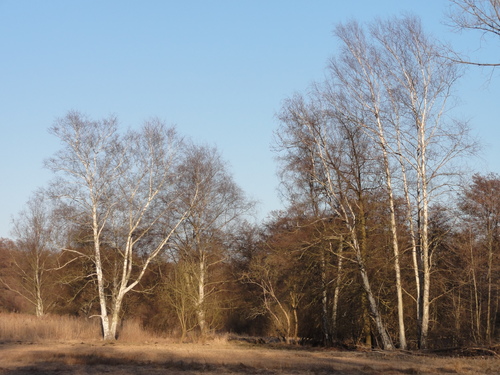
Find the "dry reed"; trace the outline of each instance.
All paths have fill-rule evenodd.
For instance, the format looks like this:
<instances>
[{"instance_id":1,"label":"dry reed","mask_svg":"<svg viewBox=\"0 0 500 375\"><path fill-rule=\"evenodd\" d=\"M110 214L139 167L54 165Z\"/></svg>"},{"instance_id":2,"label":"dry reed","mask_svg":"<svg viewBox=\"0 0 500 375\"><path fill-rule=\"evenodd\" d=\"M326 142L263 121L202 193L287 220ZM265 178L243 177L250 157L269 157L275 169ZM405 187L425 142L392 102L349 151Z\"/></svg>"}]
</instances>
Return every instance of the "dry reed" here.
<instances>
[{"instance_id":1,"label":"dry reed","mask_svg":"<svg viewBox=\"0 0 500 375\"><path fill-rule=\"evenodd\" d=\"M101 323L99 317L91 318L85 318L69 316L49 315L41 317L37 317L33 315L12 313L0 313L0 341L4 342L8 341L27 342L58 341L92 341L101 339ZM158 332L154 332L144 329L140 321L136 319L131 319L123 321L118 330L118 339L120 342L147 343L162 341L163 342L179 341L172 337L166 337L164 333ZM221 345L228 343L228 334L213 333L202 339L195 334L186 338L185 342L197 343L202 342L209 342Z\"/></svg>"},{"instance_id":2,"label":"dry reed","mask_svg":"<svg viewBox=\"0 0 500 375\"><path fill-rule=\"evenodd\" d=\"M101 339L101 328L99 318L83 318L68 316L48 315L41 317L26 314L6 313L0 313L0 341L38 342L45 341L73 341L77 340L82 341L97 340ZM148 332L143 329L139 321L135 320L130 320L123 323L119 331L119 337L120 341L124 341L143 342L158 339L159 335Z\"/></svg>"},{"instance_id":3,"label":"dry reed","mask_svg":"<svg viewBox=\"0 0 500 375\"><path fill-rule=\"evenodd\" d=\"M0 313L0 340L5 341L36 342L47 340L62 340L66 341L77 340L94 340L100 338L100 328L98 319L87 319L68 316L62 316L48 315L41 317L26 314L6 313Z\"/></svg>"},{"instance_id":4,"label":"dry reed","mask_svg":"<svg viewBox=\"0 0 500 375\"><path fill-rule=\"evenodd\" d=\"M139 320L135 319L125 320L122 324L120 328L118 333L118 337L119 341L130 342L135 342L133 343L142 342L148 342L160 340L166 338L160 333L153 332L144 329L142 324Z\"/></svg>"}]
</instances>

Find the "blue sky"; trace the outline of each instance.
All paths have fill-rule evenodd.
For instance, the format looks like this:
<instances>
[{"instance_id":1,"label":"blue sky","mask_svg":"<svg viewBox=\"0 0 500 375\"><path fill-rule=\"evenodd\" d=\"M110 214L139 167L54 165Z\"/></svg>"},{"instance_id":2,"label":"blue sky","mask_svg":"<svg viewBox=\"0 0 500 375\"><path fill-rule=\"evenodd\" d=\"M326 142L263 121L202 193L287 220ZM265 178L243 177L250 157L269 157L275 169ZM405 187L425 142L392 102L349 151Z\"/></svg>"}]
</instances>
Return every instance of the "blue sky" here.
<instances>
[{"instance_id":1,"label":"blue sky","mask_svg":"<svg viewBox=\"0 0 500 375\"><path fill-rule=\"evenodd\" d=\"M331 32L337 23L355 19L364 22L374 18L410 12L420 16L427 31L454 44L459 49L499 60L500 43L481 41L477 34L453 34L442 22L449 3L445 0L329 0L213 0L209 1L49 0L0 0L0 237L10 237L11 220L22 208L34 190L46 184L52 174L43 168L43 160L58 150L59 144L47 131L56 118L64 116L69 110L78 110L95 119L116 113L123 128L136 127L148 118L156 116L177 127L179 132L199 142L217 146L238 183L251 198L260 201L258 217L263 219L271 210L281 208L274 156L270 149L273 132L278 125L275 116L283 99L297 91L304 91L312 81L323 79L328 58L335 54L338 45ZM486 144L482 159L475 170L500 172L499 121L500 73L470 68L457 90L463 104L456 110L470 120L475 134Z\"/></svg>"}]
</instances>

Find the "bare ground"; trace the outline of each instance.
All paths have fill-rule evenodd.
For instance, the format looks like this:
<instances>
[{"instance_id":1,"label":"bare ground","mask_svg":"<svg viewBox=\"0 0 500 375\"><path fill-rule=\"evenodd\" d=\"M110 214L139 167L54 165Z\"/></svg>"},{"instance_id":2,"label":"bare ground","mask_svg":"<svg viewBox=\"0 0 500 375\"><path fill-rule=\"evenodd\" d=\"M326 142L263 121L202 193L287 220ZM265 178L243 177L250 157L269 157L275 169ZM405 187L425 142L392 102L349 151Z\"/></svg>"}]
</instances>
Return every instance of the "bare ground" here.
<instances>
[{"instance_id":1,"label":"bare ground","mask_svg":"<svg viewBox=\"0 0 500 375\"><path fill-rule=\"evenodd\" d=\"M408 352L340 351L329 349L313 349L257 346L239 343L175 344L158 342L135 344L117 342L107 343L97 341L64 343L55 342L28 344L24 343L0 343L0 375L79 374L143 375L174 374L194 375L203 374L211 375L240 374L339 374L355 375L396 374L500 374L500 356L477 353L472 357L450 357Z\"/></svg>"}]
</instances>

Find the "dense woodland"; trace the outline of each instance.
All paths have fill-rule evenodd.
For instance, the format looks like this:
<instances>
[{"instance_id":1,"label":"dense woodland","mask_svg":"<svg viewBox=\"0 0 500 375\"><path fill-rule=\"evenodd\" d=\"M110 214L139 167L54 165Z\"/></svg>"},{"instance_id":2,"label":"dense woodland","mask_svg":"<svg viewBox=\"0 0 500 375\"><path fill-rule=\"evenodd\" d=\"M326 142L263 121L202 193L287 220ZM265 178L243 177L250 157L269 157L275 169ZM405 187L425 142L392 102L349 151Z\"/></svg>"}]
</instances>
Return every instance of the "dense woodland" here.
<instances>
[{"instance_id":1,"label":"dense woodland","mask_svg":"<svg viewBox=\"0 0 500 375\"><path fill-rule=\"evenodd\" d=\"M496 65L467 60L451 52L423 30L419 18L404 16L361 25L354 21L336 26L334 33L342 45L327 67L325 80L287 98L278 112L279 125L273 145L278 161L285 209L270 213L263 223L255 223L252 216L255 205L235 183L217 148L196 144L154 118L137 130L122 132L116 117L94 120L74 110L57 120L49 130L60 141L61 149L44 163L54 174L53 182L36 192L13 222L13 239L0 239L0 311L76 316L100 320L104 340L119 339L120 325L125 319L139 319L145 328L183 339L193 335L201 337L217 331L276 337L289 343L419 349L499 342L500 332L500 175L467 171L467 162L479 149L465 121L453 117L454 88L465 64ZM499 1L455 0L456 12L449 16L457 28L481 30L499 35Z\"/></svg>"}]
</instances>

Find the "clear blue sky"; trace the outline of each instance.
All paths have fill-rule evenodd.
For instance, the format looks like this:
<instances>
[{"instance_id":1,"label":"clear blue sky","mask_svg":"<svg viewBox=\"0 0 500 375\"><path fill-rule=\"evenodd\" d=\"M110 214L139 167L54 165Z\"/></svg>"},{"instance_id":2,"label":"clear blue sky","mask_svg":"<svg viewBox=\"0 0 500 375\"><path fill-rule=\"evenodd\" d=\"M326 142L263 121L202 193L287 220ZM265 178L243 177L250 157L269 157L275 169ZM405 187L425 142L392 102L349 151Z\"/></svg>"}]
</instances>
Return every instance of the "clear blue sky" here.
<instances>
[{"instance_id":1,"label":"clear blue sky","mask_svg":"<svg viewBox=\"0 0 500 375\"><path fill-rule=\"evenodd\" d=\"M331 32L335 24L352 19L368 22L376 16L398 15L405 10L421 16L426 30L474 54L480 43L478 35L455 35L441 23L448 4L447 0L301 0L202 0L198 1L60 0L0 0L0 237L10 237L11 219L20 210L35 189L46 184L52 175L43 168L43 161L59 148L57 141L46 132L56 118L64 116L68 110L76 109L96 119L116 113L124 129L140 125L143 120L156 116L177 127L180 133L201 142L216 145L228 162L236 181L250 197L260 201L259 218L282 206L277 191L276 165L270 147L277 124L275 117L283 99L297 91L305 90L312 81L323 79L327 59L335 54L337 46ZM489 76L489 72L470 68L458 91L464 105L457 110L470 120L475 132L486 144L483 161L476 170L500 172L499 73ZM490 43L486 50L499 61L500 44Z\"/></svg>"}]
</instances>

